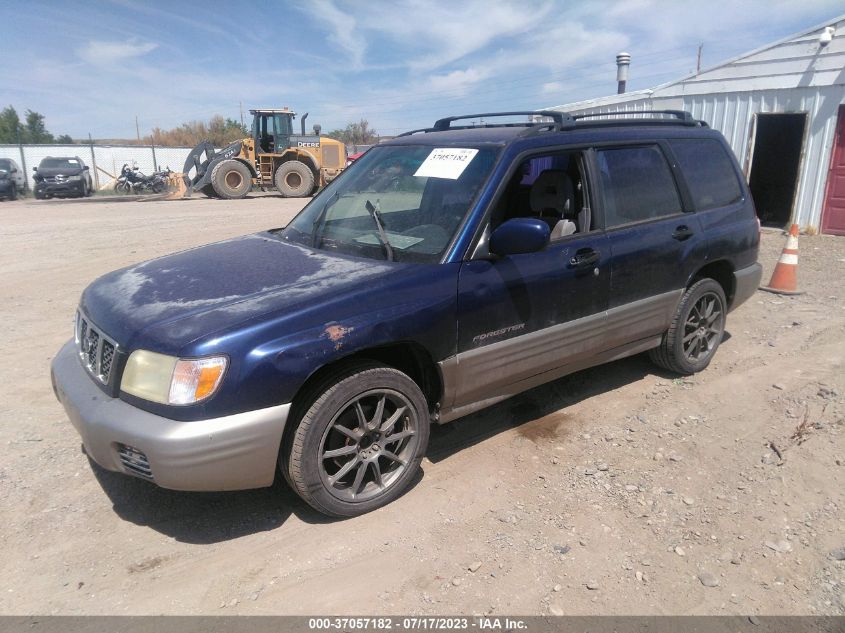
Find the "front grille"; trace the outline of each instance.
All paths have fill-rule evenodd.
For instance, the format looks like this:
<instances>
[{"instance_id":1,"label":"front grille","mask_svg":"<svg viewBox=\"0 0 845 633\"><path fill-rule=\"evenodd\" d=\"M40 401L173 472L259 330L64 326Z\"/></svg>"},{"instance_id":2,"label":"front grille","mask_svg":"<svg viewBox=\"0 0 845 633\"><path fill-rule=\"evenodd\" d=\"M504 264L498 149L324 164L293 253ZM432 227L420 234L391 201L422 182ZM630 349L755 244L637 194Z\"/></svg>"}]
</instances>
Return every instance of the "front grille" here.
<instances>
[{"instance_id":1,"label":"front grille","mask_svg":"<svg viewBox=\"0 0 845 633\"><path fill-rule=\"evenodd\" d=\"M75 339L78 352L83 365L91 375L104 385L109 385L117 349L117 344L109 338L90 321L80 310L76 316Z\"/></svg>"},{"instance_id":2,"label":"front grille","mask_svg":"<svg viewBox=\"0 0 845 633\"><path fill-rule=\"evenodd\" d=\"M155 480L154 479L147 457L142 451L131 446L122 444L118 444L118 454L121 462L129 474L151 481Z\"/></svg>"},{"instance_id":3,"label":"front grille","mask_svg":"<svg viewBox=\"0 0 845 633\"><path fill-rule=\"evenodd\" d=\"M112 364L114 358L115 346L110 342L104 339L102 348L101 365L101 372L106 376L110 376Z\"/></svg>"},{"instance_id":4,"label":"front grille","mask_svg":"<svg viewBox=\"0 0 845 633\"><path fill-rule=\"evenodd\" d=\"M331 145L323 146L323 166L329 168L336 168L340 167L340 148L337 146Z\"/></svg>"}]
</instances>

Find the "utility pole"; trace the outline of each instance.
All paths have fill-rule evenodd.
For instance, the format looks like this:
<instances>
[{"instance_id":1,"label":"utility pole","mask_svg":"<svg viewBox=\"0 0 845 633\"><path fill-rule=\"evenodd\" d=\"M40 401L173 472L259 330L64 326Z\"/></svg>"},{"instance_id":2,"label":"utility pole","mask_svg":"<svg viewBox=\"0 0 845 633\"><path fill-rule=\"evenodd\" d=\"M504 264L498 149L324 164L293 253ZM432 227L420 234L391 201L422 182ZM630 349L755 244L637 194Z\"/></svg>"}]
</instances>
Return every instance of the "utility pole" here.
<instances>
[{"instance_id":1,"label":"utility pole","mask_svg":"<svg viewBox=\"0 0 845 633\"><path fill-rule=\"evenodd\" d=\"M242 127L244 126L244 122L243 107L242 102L243 101L239 102L240 112L240 119L241 125Z\"/></svg>"},{"instance_id":2,"label":"utility pole","mask_svg":"<svg viewBox=\"0 0 845 633\"><path fill-rule=\"evenodd\" d=\"M698 48L697 57L696 73L697 75L700 71L701 67L701 60L703 47L703 43L700 43Z\"/></svg>"},{"instance_id":3,"label":"utility pole","mask_svg":"<svg viewBox=\"0 0 845 633\"><path fill-rule=\"evenodd\" d=\"M139 124L138 115L136 115L135 119L136 127L136 131L137 141L140 146L140 137Z\"/></svg>"}]
</instances>

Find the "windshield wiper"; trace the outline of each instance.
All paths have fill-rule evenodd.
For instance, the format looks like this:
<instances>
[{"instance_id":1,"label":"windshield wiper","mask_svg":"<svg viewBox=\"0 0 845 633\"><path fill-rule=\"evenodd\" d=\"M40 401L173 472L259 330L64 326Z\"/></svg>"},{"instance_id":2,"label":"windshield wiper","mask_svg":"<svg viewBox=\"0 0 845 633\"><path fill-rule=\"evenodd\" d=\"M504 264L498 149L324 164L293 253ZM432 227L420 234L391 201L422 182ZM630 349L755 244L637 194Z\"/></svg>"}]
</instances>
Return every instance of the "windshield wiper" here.
<instances>
[{"instance_id":1,"label":"windshield wiper","mask_svg":"<svg viewBox=\"0 0 845 633\"><path fill-rule=\"evenodd\" d=\"M386 259L393 262L394 256L393 250L388 240L379 211L377 209L369 200L366 200L365 208L373 219L376 225L379 239L384 247L386 254Z\"/></svg>"},{"instance_id":2,"label":"windshield wiper","mask_svg":"<svg viewBox=\"0 0 845 633\"><path fill-rule=\"evenodd\" d=\"M320 230L328 210L337 200L339 196L337 189L323 207L317 217L312 224L311 243L312 248L318 248L318 230Z\"/></svg>"}]
</instances>

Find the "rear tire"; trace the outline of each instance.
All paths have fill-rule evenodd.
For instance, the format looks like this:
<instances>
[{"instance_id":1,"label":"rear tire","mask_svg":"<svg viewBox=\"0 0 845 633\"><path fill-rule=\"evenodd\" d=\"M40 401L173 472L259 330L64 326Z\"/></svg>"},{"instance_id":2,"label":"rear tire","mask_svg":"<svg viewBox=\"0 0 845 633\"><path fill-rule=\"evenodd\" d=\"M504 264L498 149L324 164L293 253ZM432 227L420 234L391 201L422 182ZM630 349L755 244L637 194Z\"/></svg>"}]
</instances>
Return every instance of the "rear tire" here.
<instances>
[{"instance_id":1,"label":"rear tire","mask_svg":"<svg viewBox=\"0 0 845 633\"><path fill-rule=\"evenodd\" d=\"M720 284L712 279L706 278L698 281L686 290L679 304L670 326L663 336L660 346L651 350L649 354L652 361L665 369L684 375L688 375L701 371L707 367L717 350L724 333L726 310L726 302L724 292Z\"/></svg>"},{"instance_id":2,"label":"rear tire","mask_svg":"<svg viewBox=\"0 0 845 633\"><path fill-rule=\"evenodd\" d=\"M297 160L292 160L282 163L276 172L274 179L277 190L285 197L304 197L309 195L312 191L314 187L314 174L308 166Z\"/></svg>"},{"instance_id":3,"label":"rear tire","mask_svg":"<svg viewBox=\"0 0 845 633\"><path fill-rule=\"evenodd\" d=\"M405 374L395 369L372 363L352 365L327 377L302 403L304 413L283 444L280 467L287 480L300 497L320 513L336 517L350 517L366 513L390 503L405 491L416 475L427 447L429 435L429 414L426 401L418 385Z\"/></svg>"},{"instance_id":4,"label":"rear tire","mask_svg":"<svg viewBox=\"0 0 845 633\"><path fill-rule=\"evenodd\" d=\"M211 183L215 193L220 197L226 199L240 199L246 196L251 189L252 174L247 166L238 160L228 159L220 162L213 169L211 175Z\"/></svg>"}]
</instances>

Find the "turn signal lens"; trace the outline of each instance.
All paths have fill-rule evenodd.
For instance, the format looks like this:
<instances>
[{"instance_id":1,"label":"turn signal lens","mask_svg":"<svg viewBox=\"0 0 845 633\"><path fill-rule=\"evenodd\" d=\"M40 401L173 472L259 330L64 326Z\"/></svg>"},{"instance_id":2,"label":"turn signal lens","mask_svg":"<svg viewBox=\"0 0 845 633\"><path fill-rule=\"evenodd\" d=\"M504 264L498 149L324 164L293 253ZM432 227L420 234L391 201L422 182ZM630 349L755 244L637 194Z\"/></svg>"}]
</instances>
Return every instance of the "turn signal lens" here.
<instances>
[{"instance_id":1,"label":"turn signal lens","mask_svg":"<svg viewBox=\"0 0 845 633\"><path fill-rule=\"evenodd\" d=\"M227 357L221 356L190 360L178 360L173 371L168 400L170 404L181 405L192 404L210 397L216 390L221 382L227 366Z\"/></svg>"}]
</instances>

